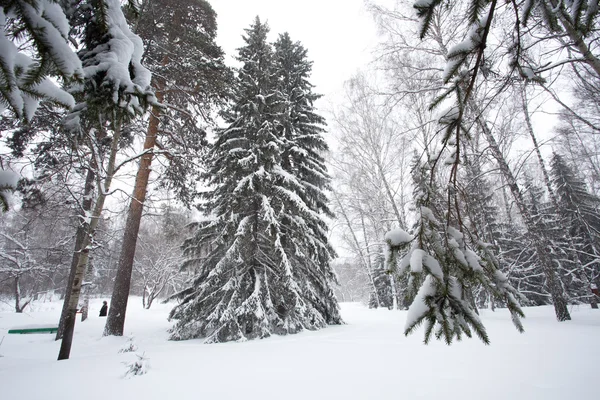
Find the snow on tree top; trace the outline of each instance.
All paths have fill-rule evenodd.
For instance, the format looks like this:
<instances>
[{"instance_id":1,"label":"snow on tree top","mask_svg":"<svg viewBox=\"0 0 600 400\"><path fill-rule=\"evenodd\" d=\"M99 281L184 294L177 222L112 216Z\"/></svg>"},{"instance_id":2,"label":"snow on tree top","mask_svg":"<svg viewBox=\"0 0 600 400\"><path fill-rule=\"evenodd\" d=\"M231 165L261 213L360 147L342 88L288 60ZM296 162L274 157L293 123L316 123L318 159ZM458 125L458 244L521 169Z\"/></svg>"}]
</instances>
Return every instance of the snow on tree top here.
<instances>
[{"instance_id":1,"label":"snow on tree top","mask_svg":"<svg viewBox=\"0 0 600 400\"><path fill-rule=\"evenodd\" d=\"M398 246L408 242L412 241L413 237L405 231L399 228L386 232L385 236L385 240L392 246Z\"/></svg>"},{"instance_id":2,"label":"snow on tree top","mask_svg":"<svg viewBox=\"0 0 600 400\"><path fill-rule=\"evenodd\" d=\"M93 76L101 71L106 73L108 80L121 87L128 93L135 93L137 89L143 90L150 86L151 72L141 65L141 61L143 50L143 44L139 36L131 32L117 0L107 0L108 30L111 37L106 45L101 48L94 50L93 62L88 61L84 71L87 77ZM135 75L131 77L130 62L135 69Z\"/></svg>"}]
</instances>

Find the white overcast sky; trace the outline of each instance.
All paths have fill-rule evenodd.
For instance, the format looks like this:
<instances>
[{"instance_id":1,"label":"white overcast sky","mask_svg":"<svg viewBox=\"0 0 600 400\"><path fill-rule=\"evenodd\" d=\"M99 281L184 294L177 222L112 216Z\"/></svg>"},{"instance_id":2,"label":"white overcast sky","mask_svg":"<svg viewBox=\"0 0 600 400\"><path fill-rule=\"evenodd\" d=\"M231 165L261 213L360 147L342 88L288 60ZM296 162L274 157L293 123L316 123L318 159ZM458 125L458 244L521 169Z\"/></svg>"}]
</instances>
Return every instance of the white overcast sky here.
<instances>
[{"instance_id":1,"label":"white overcast sky","mask_svg":"<svg viewBox=\"0 0 600 400\"><path fill-rule=\"evenodd\" d=\"M244 44L242 36L257 15L263 21L267 21L271 30L270 40L274 41L280 33L288 32L293 40L301 42L308 51L308 58L314 62L311 82L316 86L315 91L328 97L341 89L343 82L350 78L356 70L364 66L371 60L373 48L377 42L376 25L364 5L364 0L303 0L299 1L279 0L212 0L211 5L217 13L218 32L217 41L227 54L229 60L237 54L236 49Z\"/></svg>"}]
</instances>

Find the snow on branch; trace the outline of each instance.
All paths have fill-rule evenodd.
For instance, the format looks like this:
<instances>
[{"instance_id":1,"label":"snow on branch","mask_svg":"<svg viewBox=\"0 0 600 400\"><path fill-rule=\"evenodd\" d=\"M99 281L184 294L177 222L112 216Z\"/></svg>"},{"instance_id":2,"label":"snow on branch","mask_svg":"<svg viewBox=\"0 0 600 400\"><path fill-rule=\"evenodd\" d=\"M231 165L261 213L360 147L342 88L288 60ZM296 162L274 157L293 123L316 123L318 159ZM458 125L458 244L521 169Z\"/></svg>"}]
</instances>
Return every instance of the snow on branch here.
<instances>
[{"instance_id":1,"label":"snow on branch","mask_svg":"<svg viewBox=\"0 0 600 400\"><path fill-rule=\"evenodd\" d=\"M16 0L9 5L0 9L0 79L2 83L0 90L0 113L8 107L17 117L30 121L38 108L40 100L47 100L68 108L73 107L75 103L73 97L48 78L46 71L48 63L54 66L56 71L66 81L83 78L83 72L81 62L69 45L68 40L69 25L60 5L51 0L36 0L32 1ZM7 27L11 24L32 39L33 46L23 51L16 46ZM42 62L34 61L41 58Z\"/></svg>"}]
</instances>

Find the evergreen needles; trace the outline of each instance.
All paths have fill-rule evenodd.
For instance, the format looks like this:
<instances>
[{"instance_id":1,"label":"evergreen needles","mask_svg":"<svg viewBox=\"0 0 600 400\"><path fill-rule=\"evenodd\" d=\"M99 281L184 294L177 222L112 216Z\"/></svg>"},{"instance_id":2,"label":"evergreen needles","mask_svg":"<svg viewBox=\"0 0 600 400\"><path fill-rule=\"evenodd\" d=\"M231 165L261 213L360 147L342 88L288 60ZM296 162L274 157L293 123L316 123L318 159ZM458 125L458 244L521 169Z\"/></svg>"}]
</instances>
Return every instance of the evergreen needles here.
<instances>
[{"instance_id":1,"label":"evergreen needles","mask_svg":"<svg viewBox=\"0 0 600 400\"><path fill-rule=\"evenodd\" d=\"M287 34L281 35L273 46L267 42L268 27L257 18L244 36L245 44L239 51L240 68L231 106L224 114L228 127L218 132L216 142L210 152L207 179L213 189L205 194L204 210L210 215L209 219L198 224L195 236L185 242L184 249L187 259L183 268L196 271L189 287L178 293L183 302L172 310L171 317L178 320L172 331L171 338L176 340L205 337L207 343L262 338L275 334L296 333L304 329L315 329L342 322L331 285L336 280L330 264L334 252L328 241L324 215L330 215L324 190L330 181L322 155L328 149L323 137L324 119L314 112L313 102L318 98L308 81L311 65L301 44L292 41Z\"/></svg>"}]
</instances>

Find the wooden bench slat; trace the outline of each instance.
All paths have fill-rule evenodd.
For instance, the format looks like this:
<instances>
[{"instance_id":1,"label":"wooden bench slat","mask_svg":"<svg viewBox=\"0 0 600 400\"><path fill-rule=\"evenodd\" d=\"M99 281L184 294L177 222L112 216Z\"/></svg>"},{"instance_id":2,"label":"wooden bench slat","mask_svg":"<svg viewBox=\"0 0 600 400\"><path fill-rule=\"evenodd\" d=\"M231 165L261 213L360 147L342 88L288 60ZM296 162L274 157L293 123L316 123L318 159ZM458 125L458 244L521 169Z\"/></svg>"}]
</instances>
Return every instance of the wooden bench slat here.
<instances>
[{"instance_id":1,"label":"wooden bench slat","mask_svg":"<svg viewBox=\"0 0 600 400\"><path fill-rule=\"evenodd\" d=\"M49 327L47 328L42 328L20 329L11 329L7 332L10 334L23 334L44 333L56 333L58 329L58 327Z\"/></svg>"}]
</instances>

